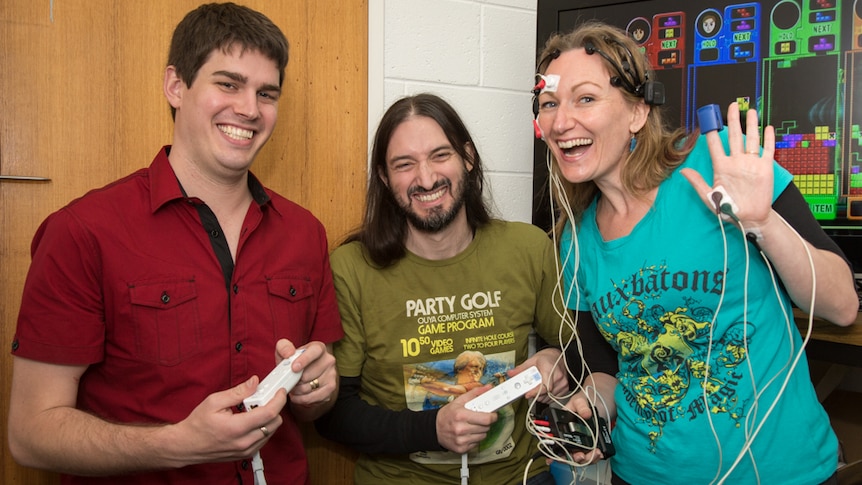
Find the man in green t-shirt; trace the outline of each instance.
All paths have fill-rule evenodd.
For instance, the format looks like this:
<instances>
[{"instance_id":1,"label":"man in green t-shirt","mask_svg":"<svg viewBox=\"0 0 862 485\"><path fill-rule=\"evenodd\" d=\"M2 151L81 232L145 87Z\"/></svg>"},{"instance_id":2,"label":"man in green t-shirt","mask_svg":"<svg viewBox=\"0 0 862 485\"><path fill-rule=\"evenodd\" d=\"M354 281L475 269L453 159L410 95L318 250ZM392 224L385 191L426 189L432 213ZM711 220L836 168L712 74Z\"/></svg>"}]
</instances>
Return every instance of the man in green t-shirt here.
<instances>
[{"instance_id":1,"label":"man in green t-shirt","mask_svg":"<svg viewBox=\"0 0 862 485\"><path fill-rule=\"evenodd\" d=\"M339 397L332 412L317 422L318 430L325 436L361 451L355 470L355 484L403 483L420 484L457 483L465 474L461 458L467 454L470 483L552 485L554 481L543 458L532 461L538 441L524 427L531 399L548 400L548 392L559 397L569 389L559 346L567 343L571 331L564 330L553 244L544 232L533 225L492 219L483 196L483 167L477 148L457 112L441 98L426 93L399 99L384 113L374 140L369 184L363 225L330 256L345 336L334 348L341 381ZM543 376L543 385L495 412L474 412L463 405L496 384L535 364ZM549 345L530 356L529 340L534 331Z\"/></svg>"}]
</instances>

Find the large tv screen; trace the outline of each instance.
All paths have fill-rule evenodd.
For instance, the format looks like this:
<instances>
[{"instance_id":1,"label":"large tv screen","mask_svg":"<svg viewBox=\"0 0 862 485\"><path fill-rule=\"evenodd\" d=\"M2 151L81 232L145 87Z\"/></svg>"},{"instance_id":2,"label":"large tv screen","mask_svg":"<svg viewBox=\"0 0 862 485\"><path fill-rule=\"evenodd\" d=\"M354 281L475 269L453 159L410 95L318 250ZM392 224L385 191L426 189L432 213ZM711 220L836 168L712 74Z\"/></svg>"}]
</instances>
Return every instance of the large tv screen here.
<instances>
[{"instance_id":1,"label":"large tv screen","mask_svg":"<svg viewBox=\"0 0 862 485\"><path fill-rule=\"evenodd\" d=\"M862 272L862 141L862 0L773 0L747 2L673 0L538 0L537 53L552 33L567 31L586 20L597 19L623 28L637 41L666 90L667 102L662 108L672 124L695 130L697 108L712 103L723 108L735 100L758 111L763 122L776 128L776 160L790 171L818 221L850 257L857 273ZM546 148L537 140L534 167L534 223L546 229L552 225L547 190Z\"/></svg>"}]
</instances>

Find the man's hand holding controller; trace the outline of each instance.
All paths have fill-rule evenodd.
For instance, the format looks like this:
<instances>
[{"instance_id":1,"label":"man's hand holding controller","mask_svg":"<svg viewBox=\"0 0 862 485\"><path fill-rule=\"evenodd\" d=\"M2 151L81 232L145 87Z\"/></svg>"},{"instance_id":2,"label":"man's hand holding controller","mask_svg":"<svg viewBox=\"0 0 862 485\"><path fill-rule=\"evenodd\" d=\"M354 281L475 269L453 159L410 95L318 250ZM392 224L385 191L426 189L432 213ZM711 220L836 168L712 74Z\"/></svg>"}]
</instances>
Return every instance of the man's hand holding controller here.
<instances>
[{"instance_id":1,"label":"man's hand holding controller","mask_svg":"<svg viewBox=\"0 0 862 485\"><path fill-rule=\"evenodd\" d=\"M493 386L487 385L475 388L463 394L439 409L436 419L436 431L438 443L448 450L457 453L465 453L476 447L486 436L492 424L497 421L498 417L496 413L477 412L466 408L465 405L473 399L490 390Z\"/></svg>"},{"instance_id":2,"label":"man's hand holding controller","mask_svg":"<svg viewBox=\"0 0 862 485\"><path fill-rule=\"evenodd\" d=\"M257 407L254 413L244 412L236 414L235 409L254 393L258 387L259 380L256 375L242 383L229 389L210 394L181 422L161 428L157 427L151 428L154 433L161 429L167 434L162 438L152 438L162 444L158 451L169 463L168 467L181 467L192 464L233 461L247 458L253 455L268 441L270 436L279 428L283 421L280 412L287 402L286 393L276 393L268 403Z\"/></svg>"},{"instance_id":3,"label":"man's hand holding controller","mask_svg":"<svg viewBox=\"0 0 862 485\"><path fill-rule=\"evenodd\" d=\"M531 367L494 387L487 385L474 389L460 396L439 410L436 421L438 442L445 448L455 453L465 453L476 447L486 436L492 424L499 418L494 411L534 389L541 383L541 375L535 367Z\"/></svg>"},{"instance_id":4,"label":"man's hand holding controller","mask_svg":"<svg viewBox=\"0 0 862 485\"><path fill-rule=\"evenodd\" d=\"M334 402L334 396L337 392L337 372L335 368L335 360L327 346L321 342L311 342L298 351L290 341L283 339L277 342L273 358L277 363L289 357L291 371L301 376L290 391L290 398L278 388L271 393L267 402L255 402L253 412L235 413L237 407L253 397L264 379L254 376L232 388L210 394L181 422L161 428L153 428L152 432L167 433L166 438L159 438L159 442L168 444L160 446L159 453L168 464L156 461L158 457L151 459L162 467L180 467L198 463L231 461L246 458L257 453L282 424L281 410L289 403L293 414L299 421L309 421L326 412Z\"/></svg>"},{"instance_id":5,"label":"man's hand holding controller","mask_svg":"<svg viewBox=\"0 0 862 485\"><path fill-rule=\"evenodd\" d=\"M303 373L303 368L293 369L295 360L305 352L304 348L296 349L287 357L278 362L273 370L261 381L252 395L247 397L242 401L247 412L251 412L270 403L276 396L280 397L281 391L285 390L285 396L299 383ZM252 464L255 475L255 485L266 485L263 462L258 450L252 458ZM276 347L276 359L281 352L286 350L289 354L293 345L288 342L281 345L281 351L278 343ZM273 431L263 425L259 429L267 440Z\"/></svg>"},{"instance_id":6,"label":"man's hand holding controller","mask_svg":"<svg viewBox=\"0 0 862 485\"><path fill-rule=\"evenodd\" d=\"M292 367L295 358L302 354L305 349L297 349L294 354L278 363L275 367L259 384L255 393L247 398L243 402L246 410L251 410L259 406L267 404L281 388L288 394L299 381L302 375L302 370L294 371Z\"/></svg>"},{"instance_id":7,"label":"man's hand holding controller","mask_svg":"<svg viewBox=\"0 0 862 485\"><path fill-rule=\"evenodd\" d=\"M303 346L301 355L297 355L292 361L290 368L296 373L301 373L301 377L289 393L289 403L292 414L300 421L312 421L326 412L333 406L338 392L338 376L331 345L326 345L318 341L314 341ZM293 356L296 350L292 343L284 338L276 343L276 361Z\"/></svg>"}]
</instances>

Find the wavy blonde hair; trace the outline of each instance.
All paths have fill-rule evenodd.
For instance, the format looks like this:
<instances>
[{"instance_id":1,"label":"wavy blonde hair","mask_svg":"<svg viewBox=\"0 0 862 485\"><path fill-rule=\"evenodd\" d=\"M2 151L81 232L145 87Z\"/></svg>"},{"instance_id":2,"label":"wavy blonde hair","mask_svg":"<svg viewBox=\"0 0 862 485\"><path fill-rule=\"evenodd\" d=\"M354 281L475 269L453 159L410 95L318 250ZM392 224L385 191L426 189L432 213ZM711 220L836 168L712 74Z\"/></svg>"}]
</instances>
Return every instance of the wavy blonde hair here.
<instances>
[{"instance_id":1,"label":"wavy blonde hair","mask_svg":"<svg viewBox=\"0 0 862 485\"><path fill-rule=\"evenodd\" d=\"M666 179L673 170L680 165L691 150L696 137L687 137L687 133L683 128L673 129L667 128L660 107L651 106L645 124L641 130L635 134L636 146L624 163L621 169L621 181L625 190L638 197L644 196ZM589 21L564 34L554 34L546 43L539 56L539 72L544 75L551 61L561 53L584 47L590 43L620 66L624 63L634 64L629 68L640 77L639 83L654 78L654 74L640 48L622 29L596 21ZM593 181L571 183L563 179L555 159L551 169L551 175L560 178L561 185L551 184L554 198L561 208L564 203L571 208L573 216L577 222L594 198L598 195L599 189ZM617 85L621 91L626 101L633 104L644 102L643 98ZM570 217L563 210L557 218L554 231L559 235ZM614 77L617 73L617 68L602 56L606 69Z\"/></svg>"}]
</instances>

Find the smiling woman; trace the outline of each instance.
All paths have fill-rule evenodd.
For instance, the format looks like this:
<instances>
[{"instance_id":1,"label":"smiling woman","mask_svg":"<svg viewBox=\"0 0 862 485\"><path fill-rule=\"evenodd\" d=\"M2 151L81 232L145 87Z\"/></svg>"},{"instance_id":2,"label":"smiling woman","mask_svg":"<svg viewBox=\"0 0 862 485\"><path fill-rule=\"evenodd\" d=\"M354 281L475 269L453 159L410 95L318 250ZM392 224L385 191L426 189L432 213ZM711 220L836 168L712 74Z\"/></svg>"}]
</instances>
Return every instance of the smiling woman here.
<instances>
[{"instance_id":1,"label":"smiling woman","mask_svg":"<svg viewBox=\"0 0 862 485\"><path fill-rule=\"evenodd\" d=\"M551 183L560 212L554 231L563 279L584 353L574 367L592 368L565 407L586 419L598 411L615 421L616 453L610 460L614 483L648 483L668 481L668 464L686 463L694 466L673 467L672 482L687 483L726 482L835 483L838 442L812 388L801 338L792 328L792 304L844 327L853 323L857 310L850 267L840 250L817 223L790 174L773 159L777 142L772 126L759 127L758 113L735 101L727 107L727 127L702 123L695 133L669 126L656 106L663 102L662 91L649 86L654 74L632 37L623 29L590 20L548 40L539 56L541 80L553 80L537 87L538 119L552 166ZM807 429L815 445L803 451L789 445L795 429ZM596 458L576 451L571 461L582 464ZM616 362L598 373L594 368ZM591 354L603 348L612 352Z\"/></svg>"},{"instance_id":2,"label":"smiling woman","mask_svg":"<svg viewBox=\"0 0 862 485\"><path fill-rule=\"evenodd\" d=\"M160 86L165 67L164 53L175 25L200 0L155 0L148 2L121 2L94 0L86 3L54 2L52 12L24 0L5 0L0 16L0 72L0 102L6 114L0 118L0 166L4 175L35 174L51 179L48 183L32 184L4 181L0 184L0 218L5 221L0 234L0 340L7 346L12 340L29 258L29 243L39 221L68 201L148 164L156 147L169 143L172 124ZM249 0L241 3L264 13L283 29L291 42L291 60L279 103L279 122L252 171L268 186L310 210L321 219L330 235L338 237L359 221L365 174L367 110L367 2L276 2ZM351 483L353 455L328 442L323 446L310 427L303 429L309 454L312 483ZM0 483L55 484L57 475L23 468L12 461L5 438L0 449ZM313 104L305 97L307 79L338 79L337 85L317 86ZM12 363L8 351L0 354L1 382L10 383ZM0 419L5 423L9 399L7 383L0 401ZM336 138L328 136L333 130L341 134Z\"/></svg>"}]
</instances>

